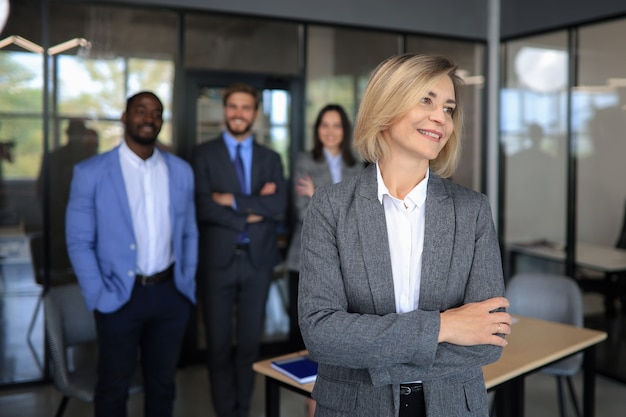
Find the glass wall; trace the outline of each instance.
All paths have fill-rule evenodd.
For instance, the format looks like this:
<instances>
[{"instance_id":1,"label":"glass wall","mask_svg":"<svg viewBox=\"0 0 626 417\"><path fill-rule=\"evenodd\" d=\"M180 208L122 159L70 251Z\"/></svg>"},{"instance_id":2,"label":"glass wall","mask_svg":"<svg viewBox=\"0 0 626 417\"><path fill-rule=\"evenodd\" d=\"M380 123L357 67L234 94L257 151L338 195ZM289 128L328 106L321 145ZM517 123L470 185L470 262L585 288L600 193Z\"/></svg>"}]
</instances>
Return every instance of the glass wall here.
<instances>
[{"instance_id":1,"label":"glass wall","mask_svg":"<svg viewBox=\"0 0 626 417\"><path fill-rule=\"evenodd\" d=\"M41 379L43 370L43 331L39 296L45 284L57 285L75 281L65 247L65 211L74 164L97 153L109 150L119 143L123 134L120 119L128 95L141 90L153 90L162 100L165 107L165 123L159 138L163 146L174 146L171 126L177 30L177 14L168 12L55 3L50 12L49 68L51 84L49 106L50 113L47 150L44 143L43 54L39 1L29 0L16 4L3 36L19 35L18 40L0 50L0 140L2 179L2 192L0 202L0 319L2 323L0 384Z\"/></svg>"},{"instance_id":2,"label":"glass wall","mask_svg":"<svg viewBox=\"0 0 626 417\"><path fill-rule=\"evenodd\" d=\"M299 74L298 52L299 37L297 24L250 18L234 17L206 14L194 14L190 13L185 15L185 67L191 69L204 69L277 74Z\"/></svg>"},{"instance_id":3,"label":"glass wall","mask_svg":"<svg viewBox=\"0 0 626 417\"><path fill-rule=\"evenodd\" d=\"M463 155L454 178L457 182L477 190L481 189L482 169L482 143L483 133L482 112L484 107L485 47L482 43L436 39L426 37L360 30L319 26L308 26L306 87L306 112L305 149L311 149L313 135L312 128L320 108L329 103L338 103L345 108L350 118L354 120L361 97L371 73L380 62L392 55L405 52L429 53L445 55L454 59L466 83L465 95L466 113L463 140Z\"/></svg>"},{"instance_id":4,"label":"glass wall","mask_svg":"<svg viewBox=\"0 0 626 417\"><path fill-rule=\"evenodd\" d=\"M366 86L371 72L380 62L392 55L402 52L399 47L401 37L397 34L350 29L319 26L309 26L307 34L306 106L305 111L305 149L311 149L313 141L313 133L312 129L320 109L330 103L340 104L346 111L351 121L354 122L361 96Z\"/></svg>"},{"instance_id":5,"label":"glass wall","mask_svg":"<svg viewBox=\"0 0 626 417\"><path fill-rule=\"evenodd\" d=\"M626 143L622 137L626 129L626 58L622 52L626 29L626 18L569 29L569 33L561 31L506 43L506 75L501 104L502 146L506 170L505 186L506 206L504 212L506 222L505 237L507 244L520 243L524 245L510 246L514 261L511 272L530 271L566 273L576 279L584 294L585 326L606 331L609 337L598 348L597 370L604 375L624 381L624 349L623 317L626 310L626 275L623 268L626 251L626 236L623 228L626 211L626 190L624 186ZM567 134L571 140L571 159L567 159ZM576 80L567 80L568 68L572 68ZM569 42L576 50L568 51L568 38L576 42ZM568 62L570 53L576 62ZM570 186L573 193L566 192Z\"/></svg>"},{"instance_id":6,"label":"glass wall","mask_svg":"<svg viewBox=\"0 0 626 417\"><path fill-rule=\"evenodd\" d=\"M196 131L188 137L175 133L185 121L187 100L197 107L197 96L189 97L184 84L194 75L210 86L214 76L236 80L264 80L263 117L259 122L264 133L263 142L281 152L287 176L294 149L309 149L312 141L311 127L320 108L331 102L342 104L353 121L371 70L389 56L406 51L431 52L453 56L464 72L470 90L465 135L465 152L457 180L476 189L480 188L482 120L484 47L480 43L445 40L377 30L354 29L266 19L147 8L87 5L69 1L54 1L49 8L49 122L44 133L44 63L41 8L40 0L24 0L12 3L12 14L0 39L19 34L23 39L0 48L0 301L0 384L40 379L43 371L43 329L38 302L45 277L53 285L74 280L66 253L64 235L64 214L74 164L96 153L107 151L119 144L123 134L120 118L128 95L143 90L152 90L163 100L165 122L159 138L161 145L176 152L183 144L196 142ZM183 73L176 73L179 57Z\"/></svg>"},{"instance_id":7,"label":"glass wall","mask_svg":"<svg viewBox=\"0 0 626 417\"><path fill-rule=\"evenodd\" d=\"M463 152L459 165L453 179L459 183L475 190L481 190L481 185L483 168L482 151L482 141L484 129L483 122L483 114L485 94L485 46L481 43L452 40L435 39L427 37L407 36L406 41L406 52L413 52L446 55L454 60L459 69L459 73L465 81L465 88L463 93L465 118L462 139Z\"/></svg>"},{"instance_id":8,"label":"glass wall","mask_svg":"<svg viewBox=\"0 0 626 417\"><path fill-rule=\"evenodd\" d=\"M579 146L578 156L577 217L578 241L588 243L614 246L618 241L625 212L626 190L624 183L626 176L626 165L623 160L626 153L626 78L626 57L623 53L623 41L626 37L626 19L581 28L579 34L579 60L578 64L579 78L574 96L573 129L578 138Z\"/></svg>"},{"instance_id":9,"label":"glass wall","mask_svg":"<svg viewBox=\"0 0 626 417\"><path fill-rule=\"evenodd\" d=\"M31 261L28 232L41 229L42 219L34 184L43 152L42 142L43 134L43 64L41 42L41 8L19 2L11 2L11 16L0 38L7 41L6 46L0 50L0 385L40 379L43 374L43 333L37 324L41 317L38 313L38 299L40 288L35 281ZM24 25L12 19L17 16L37 23L33 25ZM20 38L8 38L18 34Z\"/></svg>"},{"instance_id":10,"label":"glass wall","mask_svg":"<svg viewBox=\"0 0 626 417\"><path fill-rule=\"evenodd\" d=\"M504 215L505 243L529 243L546 241L552 243L563 244L566 238L567 176L567 83L568 71L567 32L559 32L506 43L504 84L501 93L500 117L501 129L500 134L505 176L504 181L505 202Z\"/></svg>"}]
</instances>

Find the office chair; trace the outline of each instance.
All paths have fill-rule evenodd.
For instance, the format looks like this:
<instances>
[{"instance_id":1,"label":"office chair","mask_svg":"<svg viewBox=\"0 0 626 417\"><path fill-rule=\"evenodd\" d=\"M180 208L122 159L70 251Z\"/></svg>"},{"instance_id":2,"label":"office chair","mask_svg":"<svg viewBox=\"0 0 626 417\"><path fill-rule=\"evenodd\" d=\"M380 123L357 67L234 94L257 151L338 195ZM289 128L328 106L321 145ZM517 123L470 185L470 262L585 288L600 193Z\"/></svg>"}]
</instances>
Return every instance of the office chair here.
<instances>
[{"instance_id":1,"label":"office chair","mask_svg":"<svg viewBox=\"0 0 626 417\"><path fill-rule=\"evenodd\" d=\"M583 309L582 294L576 281L566 276L542 273L519 273L512 277L507 284L505 297L510 301L509 313L514 314L583 327ZM571 378L580 371L582 364L582 354L578 354L542 369L541 373L555 376L557 383L558 400L561 417L567 416L563 392L563 378L566 381L574 410L577 416L581 416L580 410Z\"/></svg>"},{"instance_id":2,"label":"office chair","mask_svg":"<svg viewBox=\"0 0 626 417\"><path fill-rule=\"evenodd\" d=\"M93 402L96 382L96 343L97 338L95 322L92 312L88 311L84 303L82 294L78 284L69 284L51 287L43 296L45 319L45 326L53 381L55 386L63 396L55 415L57 417L62 417L70 397L86 402ZM130 390L130 394L139 392L143 389L140 384L134 382Z\"/></svg>"}]
</instances>

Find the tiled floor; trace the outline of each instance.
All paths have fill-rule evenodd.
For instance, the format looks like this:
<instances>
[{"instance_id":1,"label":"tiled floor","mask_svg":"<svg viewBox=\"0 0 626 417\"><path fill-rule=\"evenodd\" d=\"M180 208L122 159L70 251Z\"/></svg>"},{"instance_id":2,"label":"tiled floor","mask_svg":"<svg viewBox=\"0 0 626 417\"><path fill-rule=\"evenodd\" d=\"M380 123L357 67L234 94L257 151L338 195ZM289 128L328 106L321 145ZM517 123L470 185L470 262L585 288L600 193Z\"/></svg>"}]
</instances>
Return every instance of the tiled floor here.
<instances>
[{"instance_id":1,"label":"tiled floor","mask_svg":"<svg viewBox=\"0 0 626 417\"><path fill-rule=\"evenodd\" d=\"M0 391L0 417L40 417L53 416L60 400L60 395L49 385L4 391ZM211 417L215 416L211 407L206 370L203 366L195 365L180 370L178 377L178 397L175 408L175 417ZM533 417L559 416L556 393L556 385L554 377L536 374L526 378L526 416ZM597 379L596 402L596 417L622 417L624 414L626 387L622 384L599 375ZM303 397L286 390L281 389L281 416L292 417L306 417L305 402ZM254 393L252 417L264 417L264 381L259 377ZM91 405L71 400L66 410L65 417L83 417L92 415ZM129 416L142 416L142 394L137 394L129 400ZM581 399L581 380L577 376L574 383ZM572 410L568 408L568 415L573 416Z\"/></svg>"}]
</instances>

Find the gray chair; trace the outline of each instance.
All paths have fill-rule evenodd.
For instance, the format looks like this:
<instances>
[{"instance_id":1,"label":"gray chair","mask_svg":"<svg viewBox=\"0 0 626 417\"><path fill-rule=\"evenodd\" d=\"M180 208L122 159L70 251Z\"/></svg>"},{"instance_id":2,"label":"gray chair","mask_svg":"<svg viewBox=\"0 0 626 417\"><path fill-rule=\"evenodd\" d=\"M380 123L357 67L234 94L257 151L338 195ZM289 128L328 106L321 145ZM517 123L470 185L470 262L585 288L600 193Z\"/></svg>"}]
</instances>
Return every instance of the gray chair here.
<instances>
[{"instance_id":1,"label":"gray chair","mask_svg":"<svg viewBox=\"0 0 626 417\"><path fill-rule=\"evenodd\" d=\"M514 314L583 327L583 305L581 291L576 281L566 276L541 273L519 273L511 278L506 287L506 296L510 302L509 313ZM558 400L561 417L567 416L563 392L563 380L566 381L574 410L577 416L581 415L572 381L572 377L580 371L582 364L582 354L578 354L542 369L541 373L555 376L557 382ZM536 343L542 343L539 339Z\"/></svg>"},{"instance_id":2,"label":"gray chair","mask_svg":"<svg viewBox=\"0 0 626 417\"><path fill-rule=\"evenodd\" d=\"M53 383L63 396L55 415L57 417L62 416L70 398L76 399L86 402L93 402L96 380L96 345L97 335L93 313L87 310L78 283L50 287L43 297L46 333ZM142 388L140 383L133 383L130 392L135 393L140 392Z\"/></svg>"}]
</instances>

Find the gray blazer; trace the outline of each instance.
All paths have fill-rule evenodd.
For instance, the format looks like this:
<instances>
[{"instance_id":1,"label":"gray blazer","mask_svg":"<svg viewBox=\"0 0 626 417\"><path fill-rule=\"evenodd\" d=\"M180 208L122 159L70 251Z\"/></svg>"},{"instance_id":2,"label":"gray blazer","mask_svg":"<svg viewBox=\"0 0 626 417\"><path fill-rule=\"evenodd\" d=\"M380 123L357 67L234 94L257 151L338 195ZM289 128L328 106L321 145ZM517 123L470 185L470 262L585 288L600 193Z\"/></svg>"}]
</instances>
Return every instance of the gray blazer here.
<instances>
[{"instance_id":1,"label":"gray blazer","mask_svg":"<svg viewBox=\"0 0 626 417\"><path fill-rule=\"evenodd\" d=\"M310 151L299 153L294 169L292 188L296 185L298 180L309 175L315 187L316 188L332 184L332 179L329 166L324 157L321 161L314 160ZM286 265L288 270L299 271L300 265L300 256L301 240L302 222L308 206L311 199L307 196L303 196L293 192L293 201L297 218L286 259ZM357 175L363 169L363 165L359 160L354 166L348 166L342 163L342 181Z\"/></svg>"},{"instance_id":2,"label":"gray blazer","mask_svg":"<svg viewBox=\"0 0 626 417\"><path fill-rule=\"evenodd\" d=\"M302 259L299 286L299 322L304 341L313 359L319 362L318 377L312 394L318 405L316 416L393 417L399 413L399 383L420 380L424 385L428 417L488 416L487 398L481 366L498 360L501 347L485 345L467 347L437 342L441 311L504 294L504 285L499 246L487 197L430 173L427 192L425 231L419 309L405 314L396 314L393 281L384 210L377 197L376 167L372 164L358 176L338 184L316 190L304 221L302 240Z\"/></svg>"}]
</instances>

